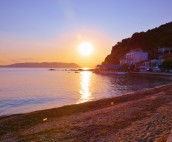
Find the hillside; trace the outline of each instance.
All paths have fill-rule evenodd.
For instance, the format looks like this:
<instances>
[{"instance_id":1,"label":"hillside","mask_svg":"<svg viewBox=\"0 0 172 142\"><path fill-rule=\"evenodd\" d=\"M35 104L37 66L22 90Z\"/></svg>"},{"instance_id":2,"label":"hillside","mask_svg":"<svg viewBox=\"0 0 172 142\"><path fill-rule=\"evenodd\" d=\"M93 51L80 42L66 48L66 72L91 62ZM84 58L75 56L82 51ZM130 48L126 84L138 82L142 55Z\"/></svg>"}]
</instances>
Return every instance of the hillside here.
<instances>
[{"instance_id":1,"label":"hillside","mask_svg":"<svg viewBox=\"0 0 172 142\"><path fill-rule=\"evenodd\" d=\"M156 28L149 30L145 32L137 32L132 35L132 37L124 39L123 40L112 47L111 54L106 57L103 63L104 64L119 64L119 60L129 51L136 48L140 48L147 52L153 52L162 47L172 47L172 22L170 22Z\"/></svg>"},{"instance_id":2,"label":"hillside","mask_svg":"<svg viewBox=\"0 0 172 142\"><path fill-rule=\"evenodd\" d=\"M78 65L74 63L69 63L55 62L45 62L39 63L36 62L32 63L17 63L9 65L4 66L0 66L1 67L18 67L33 68L79 68L79 65Z\"/></svg>"}]
</instances>

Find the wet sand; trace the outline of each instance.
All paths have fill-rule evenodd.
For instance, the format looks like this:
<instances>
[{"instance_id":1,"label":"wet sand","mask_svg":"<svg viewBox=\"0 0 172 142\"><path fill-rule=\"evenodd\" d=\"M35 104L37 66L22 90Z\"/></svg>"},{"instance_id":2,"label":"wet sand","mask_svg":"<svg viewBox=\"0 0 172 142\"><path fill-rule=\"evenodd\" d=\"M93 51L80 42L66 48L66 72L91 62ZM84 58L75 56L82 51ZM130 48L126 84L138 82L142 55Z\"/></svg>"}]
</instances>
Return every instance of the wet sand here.
<instances>
[{"instance_id":1,"label":"wet sand","mask_svg":"<svg viewBox=\"0 0 172 142\"><path fill-rule=\"evenodd\" d=\"M104 99L96 101L73 105L66 106L52 109L37 111L29 113L0 117L0 141L4 142L27 141L45 142L49 141L62 142L166 142L172 128L172 84L168 84L170 85L166 85L140 91L134 93L112 98Z\"/></svg>"}]
</instances>

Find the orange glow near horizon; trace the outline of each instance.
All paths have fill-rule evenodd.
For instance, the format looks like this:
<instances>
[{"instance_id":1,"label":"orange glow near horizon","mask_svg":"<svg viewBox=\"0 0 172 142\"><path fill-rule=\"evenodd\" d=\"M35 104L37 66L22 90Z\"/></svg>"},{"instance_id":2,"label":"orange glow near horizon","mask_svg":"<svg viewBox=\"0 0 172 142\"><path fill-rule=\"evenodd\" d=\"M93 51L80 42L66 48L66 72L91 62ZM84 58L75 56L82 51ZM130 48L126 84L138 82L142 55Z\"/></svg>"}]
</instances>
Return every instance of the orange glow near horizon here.
<instances>
[{"instance_id":1,"label":"orange glow near horizon","mask_svg":"<svg viewBox=\"0 0 172 142\"><path fill-rule=\"evenodd\" d=\"M5 65L20 62L56 62L75 63L82 67L95 67L96 65L101 63L110 52L112 48L107 48L114 44L112 42L113 40L109 37L99 32L95 32L94 30L89 31L88 29L83 31L79 29L79 32L76 31L72 33L64 33L58 37L54 37L53 39L42 40L28 39L24 39L13 37L2 37L3 41L2 39L1 46L2 46L1 53L3 53L3 56L1 56L0 61L0 65ZM79 47L80 48L79 55L78 53Z\"/></svg>"}]
</instances>

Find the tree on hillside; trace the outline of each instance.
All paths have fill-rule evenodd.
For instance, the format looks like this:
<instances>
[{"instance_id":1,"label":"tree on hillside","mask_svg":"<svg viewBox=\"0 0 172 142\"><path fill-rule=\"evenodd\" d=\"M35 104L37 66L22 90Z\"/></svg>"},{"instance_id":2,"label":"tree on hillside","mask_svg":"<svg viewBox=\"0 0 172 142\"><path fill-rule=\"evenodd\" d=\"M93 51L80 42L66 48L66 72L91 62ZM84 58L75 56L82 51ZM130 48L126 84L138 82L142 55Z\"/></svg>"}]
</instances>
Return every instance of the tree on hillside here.
<instances>
[{"instance_id":1,"label":"tree on hillside","mask_svg":"<svg viewBox=\"0 0 172 142\"><path fill-rule=\"evenodd\" d=\"M169 60L165 60L162 64L162 66L166 69L172 69L172 59L167 59Z\"/></svg>"},{"instance_id":2,"label":"tree on hillside","mask_svg":"<svg viewBox=\"0 0 172 142\"><path fill-rule=\"evenodd\" d=\"M134 33L130 38L127 38L122 40L112 47L112 49L111 54L106 57L104 62L102 63L105 64L119 64L119 60L128 52L133 49L140 48L144 51L145 51L149 53L154 53L149 57L154 58L156 58L153 56L158 49L158 48L167 47L172 47L172 22L168 22L170 23L165 24L153 29L146 31L148 32L143 32L137 33L139 32Z\"/></svg>"}]
</instances>

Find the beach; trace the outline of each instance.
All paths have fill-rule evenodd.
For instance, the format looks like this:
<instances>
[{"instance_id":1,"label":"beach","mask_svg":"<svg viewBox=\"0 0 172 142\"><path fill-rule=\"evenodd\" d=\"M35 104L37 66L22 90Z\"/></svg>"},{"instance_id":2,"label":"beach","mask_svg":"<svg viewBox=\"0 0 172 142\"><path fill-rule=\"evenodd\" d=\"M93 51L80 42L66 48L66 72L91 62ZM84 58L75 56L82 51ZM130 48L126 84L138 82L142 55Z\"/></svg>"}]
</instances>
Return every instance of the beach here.
<instances>
[{"instance_id":1,"label":"beach","mask_svg":"<svg viewBox=\"0 0 172 142\"><path fill-rule=\"evenodd\" d=\"M142 1L116 0L13 0L0 0L0 111L0 142L172 142L172 19L172 0L160 1L154 1L146 0Z\"/></svg>"},{"instance_id":2,"label":"beach","mask_svg":"<svg viewBox=\"0 0 172 142\"><path fill-rule=\"evenodd\" d=\"M133 93L127 94L117 97L110 98L79 104L64 106L63 107L37 111L29 113L4 116L0 116L0 141L4 142L27 141L38 141L73 142L115 142L166 142L172 128L172 84L167 84L169 85L164 85L145 90L141 90Z\"/></svg>"}]
</instances>

